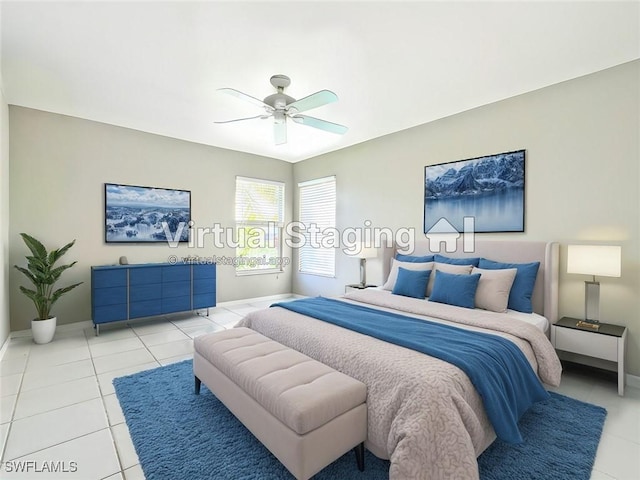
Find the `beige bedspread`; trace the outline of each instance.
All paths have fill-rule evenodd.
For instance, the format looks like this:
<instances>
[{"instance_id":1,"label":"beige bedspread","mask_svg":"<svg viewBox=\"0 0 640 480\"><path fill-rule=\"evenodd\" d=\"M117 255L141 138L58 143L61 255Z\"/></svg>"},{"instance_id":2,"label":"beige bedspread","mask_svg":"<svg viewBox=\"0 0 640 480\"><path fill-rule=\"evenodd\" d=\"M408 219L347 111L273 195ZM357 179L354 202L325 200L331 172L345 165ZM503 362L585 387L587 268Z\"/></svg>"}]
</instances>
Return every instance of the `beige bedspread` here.
<instances>
[{"instance_id":1,"label":"beige bedspread","mask_svg":"<svg viewBox=\"0 0 640 480\"><path fill-rule=\"evenodd\" d=\"M465 373L458 368L441 360L284 309L275 307L249 314L237 325L249 327L367 384L368 426L367 448L379 457L391 459L390 480L429 479L479 479L476 458L496 437L484 410L481 399ZM399 310L413 316L423 315L455 322L464 328L479 329L506 337L519 346L543 382L552 385L559 385L561 366L554 349L542 331L531 325L515 320L507 320L495 313L461 308L389 294L385 291L369 289L347 294L343 299L386 309Z\"/></svg>"}]
</instances>

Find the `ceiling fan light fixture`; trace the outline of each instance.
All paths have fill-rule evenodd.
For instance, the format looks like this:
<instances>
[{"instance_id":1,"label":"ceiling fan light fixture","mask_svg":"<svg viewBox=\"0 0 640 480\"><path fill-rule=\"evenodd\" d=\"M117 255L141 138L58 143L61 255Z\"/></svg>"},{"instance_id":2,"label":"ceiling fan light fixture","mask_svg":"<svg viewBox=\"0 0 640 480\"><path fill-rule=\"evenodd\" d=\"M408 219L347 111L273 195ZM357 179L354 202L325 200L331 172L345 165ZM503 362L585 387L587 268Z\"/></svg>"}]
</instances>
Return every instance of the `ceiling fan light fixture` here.
<instances>
[{"instance_id":1,"label":"ceiling fan light fixture","mask_svg":"<svg viewBox=\"0 0 640 480\"><path fill-rule=\"evenodd\" d=\"M285 113L283 111L275 110L277 111L273 112L274 122L276 124L284 124L286 121Z\"/></svg>"}]
</instances>

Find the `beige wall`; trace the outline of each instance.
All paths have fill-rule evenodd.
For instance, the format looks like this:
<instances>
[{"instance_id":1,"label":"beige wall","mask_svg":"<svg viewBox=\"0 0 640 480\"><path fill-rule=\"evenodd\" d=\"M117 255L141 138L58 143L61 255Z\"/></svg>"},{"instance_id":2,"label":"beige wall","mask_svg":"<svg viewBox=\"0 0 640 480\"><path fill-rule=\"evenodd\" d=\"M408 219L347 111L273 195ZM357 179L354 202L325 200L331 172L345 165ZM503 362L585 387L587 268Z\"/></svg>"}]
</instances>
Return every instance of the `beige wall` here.
<instances>
[{"instance_id":1,"label":"beige wall","mask_svg":"<svg viewBox=\"0 0 640 480\"><path fill-rule=\"evenodd\" d=\"M566 245L575 242L620 244L623 250L622 278L601 278L601 319L628 326L630 330L627 372L640 376L640 136L640 60L482 107L305 161L294 165L294 181L298 182L334 174L337 178L339 227L361 226L369 219L374 227L413 228L419 236L422 231L424 166L518 149L526 149L526 232L522 234L481 235L490 238L561 241L562 269L566 266ZM338 254L336 279L328 279L295 273L293 281L293 292L306 295L343 293L345 284L356 282L359 277L358 260ZM561 270L560 314L579 317L583 314L584 276L567 274ZM382 281L379 261L369 261L368 280L373 283Z\"/></svg>"},{"instance_id":2,"label":"beige wall","mask_svg":"<svg viewBox=\"0 0 640 480\"><path fill-rule=\"evenodd\" d=\"M177 250L162 245L117 245L104 243L104 182L183 189L191 191L192 216L196 226L211 227L215 222L227 227L234 225L235 176L240 175L286 182L286 196L291 192L292 166L287 162L202 145L70 117L19 107L11 106L9 110L11 150L11 171L9 254L11 264L23 264L27 250L18 234L22 231L38 237L47 247L56 248L76 238L76 244L63 260L77 260L78 264L62 276L61 285L77 281L86 282L61 299L53 309L61 324L90 319L90 266L116 263L121 255L127 256L130 263L160 262L167 261L169 255L234 256L234 249L215 249L210 236L202 249L191 249L181 245ZM236 277L234 267L220 265L218 269L217 298L222 301L287 293L291 291L291 266L283 274ZM17 289L23 281L19 273L10 269L11 330L27 329L35 311L33 305ZM291 204L289 200L285 218L291 219ZM291 256L290 251L284 251L285 256Z\"/></svg>"}]
</instances>

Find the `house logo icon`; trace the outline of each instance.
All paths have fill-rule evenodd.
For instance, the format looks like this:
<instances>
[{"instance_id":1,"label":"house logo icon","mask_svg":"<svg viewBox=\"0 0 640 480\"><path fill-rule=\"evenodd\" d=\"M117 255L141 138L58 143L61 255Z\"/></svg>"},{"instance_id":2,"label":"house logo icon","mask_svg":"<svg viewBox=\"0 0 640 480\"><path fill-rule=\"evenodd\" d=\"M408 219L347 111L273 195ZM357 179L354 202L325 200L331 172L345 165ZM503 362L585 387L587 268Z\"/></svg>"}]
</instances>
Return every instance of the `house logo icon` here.
<instances>
[{"instance_id":1,"label":"house logo icon","mask_svg":"<svg viewBox=\"0 0 640 480\"><path fill-rule=\"evenodd\" d=\"M445 252L452 253L456 251L460 237L462 237L463 249L464 252L474 252L475 217L463 217L463 229L460 233L445 217L441 217L429 230L425 235L429 241L430 249L434 252ZM441 248L444 242L444 250Z\"/></svg>"}]
</instances>

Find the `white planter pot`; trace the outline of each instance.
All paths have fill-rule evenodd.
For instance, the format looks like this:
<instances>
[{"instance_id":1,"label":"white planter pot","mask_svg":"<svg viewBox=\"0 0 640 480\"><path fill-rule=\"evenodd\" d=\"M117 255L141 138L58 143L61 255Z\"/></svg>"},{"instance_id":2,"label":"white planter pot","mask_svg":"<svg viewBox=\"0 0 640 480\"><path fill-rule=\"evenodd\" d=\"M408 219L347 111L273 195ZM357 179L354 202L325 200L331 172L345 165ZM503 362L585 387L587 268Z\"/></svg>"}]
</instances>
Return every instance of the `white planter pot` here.
<instances>
[{"instance_id":1,"label":"white planter pot","mask_svg":"<svg viewBox=\"0 0 640 480\"><path fill-rule=\"evenodd\" d=\"M53 317L46 320L31 320L31 326L33 339L36 344L45 344L51 342L54 336L56 328L57 318Z\"/></svg>"}]
</instances>

